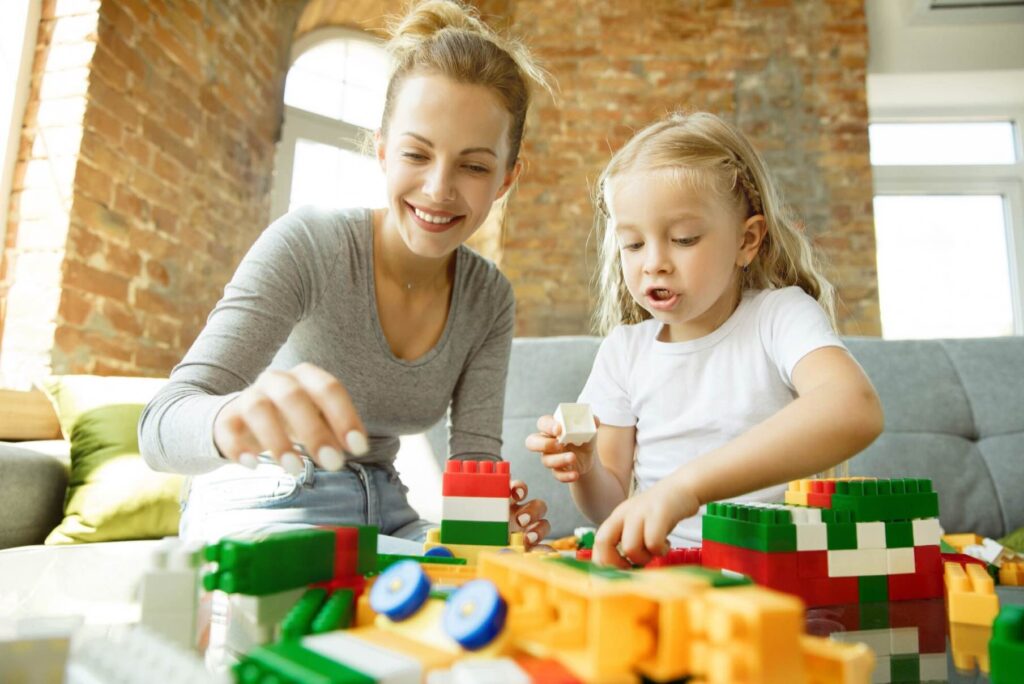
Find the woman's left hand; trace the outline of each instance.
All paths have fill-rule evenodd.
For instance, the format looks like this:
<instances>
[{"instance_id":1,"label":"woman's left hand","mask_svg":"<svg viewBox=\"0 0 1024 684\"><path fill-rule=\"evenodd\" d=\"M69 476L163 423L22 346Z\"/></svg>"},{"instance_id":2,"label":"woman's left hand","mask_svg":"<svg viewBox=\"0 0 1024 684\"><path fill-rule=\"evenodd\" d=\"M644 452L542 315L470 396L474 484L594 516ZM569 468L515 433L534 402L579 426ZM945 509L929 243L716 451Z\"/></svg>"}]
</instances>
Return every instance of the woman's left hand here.
<instances>
[{"instance_id":1,"label":"woman's left hand","mask_svg":"<svg viewBox=\"0 0 1024 684\"><path fill-rule=\"evenodd\" d=\"M632 496L617 506L595 533L592 559L594 563L627 569L634 565L641 566L670 551L668 536L679 521L694 515L699 511L700 503L696 496L687 488L672 483L668 477L641 493Z\"/></svg>"},{"instance_id":2,"label":"woman's left hand","mask_svg":"<svg viewBox=\"0 0 1024 684\"><path fill-rule=\"evenodd\" d=\"M527 549L541 542L550 532L550 524L545 518L547 511L547 505L543 500L537 499L527 501L528 487L523 481L518 480L511 482L510 511L510 531L524 531L524 542Z\"/></svg>"}]
</instances>

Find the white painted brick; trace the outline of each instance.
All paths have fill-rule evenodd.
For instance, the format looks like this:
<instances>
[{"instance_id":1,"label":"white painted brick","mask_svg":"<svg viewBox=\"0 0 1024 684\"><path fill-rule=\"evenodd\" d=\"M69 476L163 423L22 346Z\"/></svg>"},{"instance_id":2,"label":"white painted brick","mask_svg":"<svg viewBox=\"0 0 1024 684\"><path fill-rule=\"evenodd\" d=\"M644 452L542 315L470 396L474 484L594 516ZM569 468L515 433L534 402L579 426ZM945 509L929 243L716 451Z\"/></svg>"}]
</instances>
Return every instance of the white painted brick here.
<instances>
[{"instance_id":1,"label":"white painted brick","mask_svg":"<svg viewBox=\"0 0 1024 684\"><path fill-rule=\"evenodd\" d=\"M885 524L882 522L856 522L857 544L858 549L882 549L886 548L885 539Z\"/></svg>"},{"instance_id":2,"label":"white painted brick","mask_svg":"<svg viewBox=\"0 0 1024 684\"><path fill-rule=\"evenodd\" d=\"M918 654L919 648L918 627L904 627L902 628L892 628L889 630L891 638L889 652L892 654Z\"/></svg>"},{"instance_id":3,"label":"white painted brick","mask_svg":"<svg viewBox=\"0 0 1024 684\"><path fill-rule=\"evenodd\" d=\"M919 658L919 671L920 681L946 681L948 678L948 666L946 653L922 653Z\"/></svg>"},{"instance_id":4,"label":"white painted brick","mask_svg":"<svg viewBox=\"0 0 1024 684\"><path fill-rule=\"evenodd\" d=\"M928 518L926 519L918 519L912 521L913 536L915 546L936 546L940 544L942 532L938 518Z\"/></svg>"},{"instance_id":5,"label":"white painted brick","mask_svg":"<svg viewBox=\"0 0 1024 684\"><path fill-rule=\"evenodd\" d=\"M851 550L828 550L828 571L830 577L841 577L883 575L888 575L888 561L886 549L855 549Z\"/></svg>"},{"instance_id":6,"label":"white painted brick","mask_svg":"<svg viewBox=\"0 0 1024 684\"><path fill-rule=\"evenodd\" d=\"M508 497L467 497L445 496L442 502L442 520L452 520L486 522L508 522L510 512L509 508L510 504Z\"/></svg>"},{"instance_id":7,"label":"white painted brick","mask_svg":"<svg viewBox=\"0 0 1024 684\"><path fill-rule=\"evenodd\" d=\"M912 573L916 571L916 565L914 551L912 548L893 548L887 550L888 574L901 574Z\"/></svg>"}]
</instances>

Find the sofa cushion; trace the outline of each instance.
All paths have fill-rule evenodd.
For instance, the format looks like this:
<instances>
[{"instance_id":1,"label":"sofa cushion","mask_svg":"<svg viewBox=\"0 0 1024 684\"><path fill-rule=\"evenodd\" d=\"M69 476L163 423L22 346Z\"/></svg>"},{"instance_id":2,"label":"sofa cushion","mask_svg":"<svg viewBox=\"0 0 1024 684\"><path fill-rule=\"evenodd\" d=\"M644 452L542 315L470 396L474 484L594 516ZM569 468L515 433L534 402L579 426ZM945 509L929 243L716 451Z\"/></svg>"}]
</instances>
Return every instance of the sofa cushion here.
<instances>
[{"instance_id":1,"label":"sofa cushion","mask_svg":"<svg viewBox=\"0 0 1024 684\"><path fill-rule=\"evenodd\" d=\"M54 403L62 428L70 439L71 467L63 520L46 538L45 543L50 544L154 538L176 534L179 515L179 496L183 480L181 476L155 472L148 467L138 454L137 425L144 405L166 381L160 379L85 376L58 376L44 380L43 387Z\"/></svg>"},{"instance_id":2,"label":"sofa cushion","mask_svg":"<svg viewBox=\"0 0 1024 684\"><path fill-rule=\"evenodd\" d=\"M66 462L59 457L40 451L5 442L0 442L0 522L0 549L41 543L61 518L68 477Z\"/></svg>"}]
</instances>

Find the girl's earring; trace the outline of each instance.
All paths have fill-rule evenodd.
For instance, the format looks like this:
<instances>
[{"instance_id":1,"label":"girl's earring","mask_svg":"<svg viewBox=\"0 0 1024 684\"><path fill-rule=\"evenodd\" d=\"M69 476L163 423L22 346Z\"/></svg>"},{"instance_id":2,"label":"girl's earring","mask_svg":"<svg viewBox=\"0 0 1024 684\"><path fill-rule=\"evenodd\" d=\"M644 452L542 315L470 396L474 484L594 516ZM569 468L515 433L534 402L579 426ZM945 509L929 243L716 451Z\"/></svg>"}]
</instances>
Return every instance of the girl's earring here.
<instances>
[{"instance_id":1,"label":"girl's earring","mask_svg":"<svg viewBox=\"0 0 1024 684\"><path fill-rule=\"evenodd\" d=\"M749 267L750 269L749 263L747 264L745 264L742 269L743 273L749 273Z\"/></svg>"}]
</instances>

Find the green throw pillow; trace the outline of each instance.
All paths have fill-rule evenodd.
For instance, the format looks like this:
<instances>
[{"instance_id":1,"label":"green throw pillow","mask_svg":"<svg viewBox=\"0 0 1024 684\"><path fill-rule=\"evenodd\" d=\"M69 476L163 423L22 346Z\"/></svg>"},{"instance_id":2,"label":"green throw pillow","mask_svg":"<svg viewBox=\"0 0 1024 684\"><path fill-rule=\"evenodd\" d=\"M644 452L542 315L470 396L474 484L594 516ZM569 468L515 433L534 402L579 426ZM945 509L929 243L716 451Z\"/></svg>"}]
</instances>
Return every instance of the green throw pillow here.
<instances>
[{"instance_id":1,"label":"green throw pillow","mask_svg":"<svg viewBox=\"0 0 1024 684\"><path fill-rule=\"evenodd\" d=\"M55 376L43 382L43 388L53 403L64 434L70 441L71 466L63 520L47 537L45 544L66 544L83 542L157 538L177 534L182 476L151 471L139 455L137 424L144 406L166 381L162 379L85 376Z\"/></svg>"}]
</instances>

